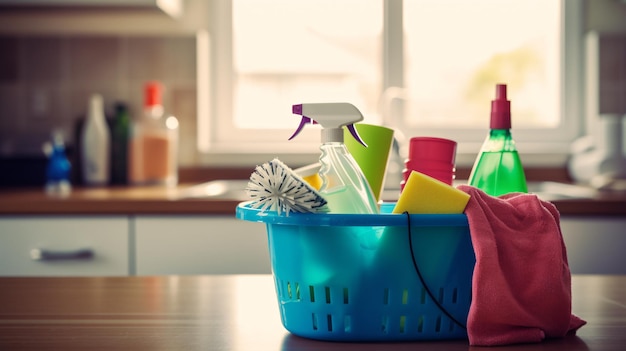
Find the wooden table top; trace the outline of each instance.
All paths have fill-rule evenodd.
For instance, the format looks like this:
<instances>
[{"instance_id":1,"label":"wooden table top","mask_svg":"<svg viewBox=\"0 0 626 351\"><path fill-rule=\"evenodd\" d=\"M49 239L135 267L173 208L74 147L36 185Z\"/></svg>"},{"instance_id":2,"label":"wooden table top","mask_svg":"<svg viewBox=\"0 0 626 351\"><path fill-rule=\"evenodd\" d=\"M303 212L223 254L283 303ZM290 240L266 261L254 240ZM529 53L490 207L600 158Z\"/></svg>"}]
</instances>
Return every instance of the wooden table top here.
<instances>
[{"instance_id":1,"label":"wooden table top","mask_svg":"<svg viewBox=\"0 0 626 351\"><path fill-rule=\"evenodd\" d=\"M215 276L106 277L70 278L0 278L0 350L260 350L463 350L472 349L466 340L389 343L335 343L305 339L290 334L281 326L272 277L268 275L252 275L232 276ZM488 348L494 350L622 350L626 345L626 276L581 275L572 277L573 313L589 322L574 335L535 344Z\"/></svg>"}]
</instances>

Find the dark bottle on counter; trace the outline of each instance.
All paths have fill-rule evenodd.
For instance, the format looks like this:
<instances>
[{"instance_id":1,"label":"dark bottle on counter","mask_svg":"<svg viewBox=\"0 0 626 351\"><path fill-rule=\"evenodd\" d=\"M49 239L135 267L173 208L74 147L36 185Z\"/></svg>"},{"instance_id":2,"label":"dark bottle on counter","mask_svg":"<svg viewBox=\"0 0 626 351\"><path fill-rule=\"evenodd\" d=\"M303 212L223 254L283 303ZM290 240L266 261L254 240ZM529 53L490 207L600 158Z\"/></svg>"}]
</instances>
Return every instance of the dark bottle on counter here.
<instances>
[{"instance_id":1,"label":"dark bottle on counter","mask_svg":"<svg viewBox=\"0 0 626 351\"><path fill-rule=\"evenodd\" d=\"M111 124L112 145L111 160L111 178L112 184L120 185L128 183L128 143L130 128L130 118L127 106L126 104L119 102L115 105L115 114Z\"/></svg>"}]
</instances>

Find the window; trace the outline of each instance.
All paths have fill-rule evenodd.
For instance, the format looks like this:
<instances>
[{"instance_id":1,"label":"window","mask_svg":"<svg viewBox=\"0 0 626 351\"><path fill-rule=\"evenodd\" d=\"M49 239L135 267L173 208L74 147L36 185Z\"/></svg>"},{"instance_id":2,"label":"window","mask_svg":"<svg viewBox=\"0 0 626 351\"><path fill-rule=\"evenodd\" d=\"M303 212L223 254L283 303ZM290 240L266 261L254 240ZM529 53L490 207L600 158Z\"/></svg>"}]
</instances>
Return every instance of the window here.
<instances>
[{"instance_id":1,"label":"window","mask_svg":"<svg viewBox=\"0 0 626 351\"><path fill-rule=\"evenodd\" d=\"M294 141L286 141L300 121L291 112L291 104L307 102L346 101L354 103L363 113L368 123L388 123L399 132L399 136L430 135L450 138L459 141L458 152L472 160L486 134L489 122L489 110L496 83L508 83L513 117L514 137L522 154L557 155L563 163L569 143L579 134L582 123L581 92L582 5L580 0L359 0L215 0L212 11L211 44L211 108L207 127L199 131L200 148L207 152L288 153L316 154L319 146L319 129L309 127ZM556 158L543 158L552 163Z\"/></svg>"}]
</instances>

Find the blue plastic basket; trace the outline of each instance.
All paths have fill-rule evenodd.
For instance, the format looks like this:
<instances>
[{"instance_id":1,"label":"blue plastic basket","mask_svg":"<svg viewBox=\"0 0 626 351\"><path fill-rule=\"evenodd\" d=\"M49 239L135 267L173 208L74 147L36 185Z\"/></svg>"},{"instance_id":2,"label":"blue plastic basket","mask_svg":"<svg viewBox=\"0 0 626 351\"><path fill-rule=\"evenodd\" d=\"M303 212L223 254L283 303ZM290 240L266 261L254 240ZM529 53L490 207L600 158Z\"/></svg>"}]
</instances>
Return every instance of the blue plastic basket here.
<instances>
[{"instance_id":1,"label":"blue plastic basket","mask_svg":"<svg viewBox=\"0 0 626 351\"><path fill-rule=\"evenodd\" d=\"M465 326L471 300L471 283L475 260L466 215L424 215L390 214L394 204L382 204L381 214L373 215L345 214L302 214L278 215L274 212L265 212L249 207L249 203L240 203L235 211L238 219L266 223L271 261L282 322L286 329L296 335L313 339L335 341L385 341L455 339L467 337Z\"/></svg>"}]
</instances>

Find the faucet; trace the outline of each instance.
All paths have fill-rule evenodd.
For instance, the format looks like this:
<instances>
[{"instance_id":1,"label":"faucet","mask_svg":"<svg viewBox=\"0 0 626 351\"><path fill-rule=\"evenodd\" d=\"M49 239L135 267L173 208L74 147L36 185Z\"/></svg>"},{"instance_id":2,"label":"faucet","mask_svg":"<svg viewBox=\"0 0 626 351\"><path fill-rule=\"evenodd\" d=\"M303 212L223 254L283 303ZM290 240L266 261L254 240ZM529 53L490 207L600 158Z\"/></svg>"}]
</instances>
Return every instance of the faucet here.
<instances>
[{"instance_id":1,"label":"faucet","mask_svg":"<svg viewBox=\"0 0 626 351\"><path fill-rule=\"evenodd\" d=\"M405 167L404 162L407 156L404 152L407 140L402 127L403 123L402 118L404 115L404 102L409 100L407 89L400 87L392 86L385 89L381 95L378 103L378 107L382 120L382 125L386 127L394 129L394 137L385 180L384 189L393 190L399 190L401 181L403 180L403 171Z\"/></svg>"},{"instance_id":2,"label":"faucet","mask_svg":"<svg viewBox=\"0 0 626 351\"><path fill-rule=\"evenodd\" d=\"M618 114L602 114L595 119L596 124L589 135L580 138L573 143L570 158L568 162L568 170L574 180L581 183L587 183L594 189L608 191L626 191L626 157L624 150L623 120L626 119L626 115Z\"/></svg>"}]
</instances>

